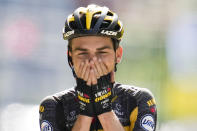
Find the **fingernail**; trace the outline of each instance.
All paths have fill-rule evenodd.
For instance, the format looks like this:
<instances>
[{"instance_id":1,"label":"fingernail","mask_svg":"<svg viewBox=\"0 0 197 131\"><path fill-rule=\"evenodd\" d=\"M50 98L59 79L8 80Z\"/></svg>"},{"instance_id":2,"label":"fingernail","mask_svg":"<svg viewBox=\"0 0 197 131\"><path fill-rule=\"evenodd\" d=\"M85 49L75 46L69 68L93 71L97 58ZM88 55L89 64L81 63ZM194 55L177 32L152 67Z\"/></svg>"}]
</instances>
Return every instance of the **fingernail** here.
<instances>
[{"instance_id":1,"label":"fingernail","mask_svg":"<svg viewBox=\"0 0 197 131\"><path fill-rule=\"evenodd\" d=\"M94 64L94 62L92 61L89 62L92 64Z\"/></svg>"},{"instance_id":2,"label":"fingernail","mask_svg":"<svg viewBox=\"0 0 197 131\"><path fill-rule=\"evenodd\" d=\"M93 59L95 62L97 58L95 57L93 57Z\"/></svg>"}]
</instances>

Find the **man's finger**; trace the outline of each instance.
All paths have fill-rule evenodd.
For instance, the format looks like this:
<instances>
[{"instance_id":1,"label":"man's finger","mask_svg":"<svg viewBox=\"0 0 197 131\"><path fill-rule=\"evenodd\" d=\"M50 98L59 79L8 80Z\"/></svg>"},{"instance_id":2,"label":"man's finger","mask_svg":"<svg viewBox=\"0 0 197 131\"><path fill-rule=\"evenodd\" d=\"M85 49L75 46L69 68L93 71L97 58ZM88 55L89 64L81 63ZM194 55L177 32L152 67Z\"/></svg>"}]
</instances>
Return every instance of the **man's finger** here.
<instances>
[{"instance_id":1,"label":"man's finger","mask_svg":"<svg viewBox=\"0 0 197 131\"><path fill-rule=\"evenodd\" d=\"M96 85L97 83L97 79L93 68L92 70L91 68L90 72L92 81L92 85Z\"/></svg>"},{"instance_id":2,"label":"man's finger","mask_svg":"<svg viewBox=\"0 0 197 131\"><path fill-rule=\"evenodd\" d=\"M104 74L100 66L101 66L100 63L99 63L97 58L95 56L93 59L95 67L99 76L103 76Z\"/></svg>"},{"instance_id":3,"label":"man's finger","mask_svg":"<svg viewBox=\"0 0 197 131\"><path fill-rule=\"evenodd\" d=\"M91 76L92 78L92 75L91 70L89 66L89 71L87 81L87 85L90 86L91 86L92 80Z\"/></svg>"},{"instance_id":4,"label":"man's finger","mask_svg":"<svg viewBox=\"0 0 197 131\"><path fill-rule=\"evenodd\" d=\"M88 63L86 70L86 71L83 78L84 78L85 82L86 80L87 82L90 75L90 67ZM90 83L91 85L91 80Z\"/></svg>"},{"instance_id":5,"label":"man's finger","mask_svg":"<svg viewBox=\"0 0 197 131\"><path fill-rule=\"evenodd\" d=\"M104 76L105 75L109 73L109 72L107 67L99 57L99 60L98 61L102 70Z\"/></svg>"},{"instance_id":6,"label":"man's finger","mask_svg":"<svg viewBox=\"0 0 197 131\"><path fill-rule=\"evenodd\" d=\"M84 62L81 62L79 66L79 70L77 71L76 72L77 77L78 75L78 78L81 78L81 72L84 65Z\"/></svg>"},{"instance_id":7,"label":"man's finger","mask_svg":"<svg viewBox=\"0 0 197 131\"><path fill-rule=\"evenodd\" d=\"M81 77L83 80L86 73L87 68L89 63L88 64L88 60L86 60L81 72Z\"/></svg>"},{"instance_id":8,"label":"man's finger","mask_svg":"<svg viewBox=\"0 0 197 131\"><path fill-rule=\"evenodd\" d=\"M99 79L101 75L100 74L96 68L96 64L95 61L91 61L92 68L94 71L96 78Z\"/></svg>"}]
</instances>

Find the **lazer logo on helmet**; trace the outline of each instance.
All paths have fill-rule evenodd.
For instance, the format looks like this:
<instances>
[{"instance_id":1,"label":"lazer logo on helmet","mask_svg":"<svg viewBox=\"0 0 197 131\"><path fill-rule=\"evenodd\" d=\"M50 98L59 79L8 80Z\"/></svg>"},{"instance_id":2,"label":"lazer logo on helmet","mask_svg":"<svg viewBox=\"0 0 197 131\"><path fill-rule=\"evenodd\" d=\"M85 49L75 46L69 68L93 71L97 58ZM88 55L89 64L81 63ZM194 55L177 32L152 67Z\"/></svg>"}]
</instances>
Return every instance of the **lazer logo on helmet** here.
<instances>
[{"instance_id":1,"label":"lazer logo on helmet","mask_svg":"<svg viewBox=\"0 0 197 131\"><path fill-rule=\"evenodd\" d=\"M68 37L73 34L74 34L74 30L70 31L69 31L65 33L64 32L64 37Z\"/></svg>"},{"instance_id":2,"label":"lazer logo on helmet","mask_svg":"<svg viewBox=\"0 0 197 131\"><path fill-rule=\"evenodd\" d=\"M108 35L116 36L117 34L117 32L105 30L103 30L102 29L101 34Z\"/></svg>"}]
</instances>

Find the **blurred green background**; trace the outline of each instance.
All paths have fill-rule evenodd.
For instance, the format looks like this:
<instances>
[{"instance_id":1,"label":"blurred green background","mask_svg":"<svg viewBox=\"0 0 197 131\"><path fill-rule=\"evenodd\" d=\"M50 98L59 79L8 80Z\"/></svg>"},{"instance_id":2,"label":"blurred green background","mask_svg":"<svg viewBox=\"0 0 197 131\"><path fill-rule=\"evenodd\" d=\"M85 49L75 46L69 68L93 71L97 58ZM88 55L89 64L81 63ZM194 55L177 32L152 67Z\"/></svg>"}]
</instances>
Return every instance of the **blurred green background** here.
<instances>
[{"instance_id":1,"label":"blurred green background","mask_svg":"<svg viewBox=\"0 0 197 131\"><path fill-rule=\"evenodd\" d=\"M27 105L38 106L41 99L48 95L61 91L74 86L74 79L70 77L72 74L67 62L66 53L66 47L67 43L62 38L62 29L67 16L80 6L86 6L91 3L108 6L110 9L118 14L124 25L125 33L121 42L123 49L123 57L122 61L118 66L118 70L116 74L116 80L121 83L133 85L150 89L156 98L158 114L158 130L163 131L174 130L182 131L189 130L193 131L197 122L197 88L196 84L197 76L197 0L126 0L122 1L118 0L62 0L58 1L48 0L41 1L37 0L32 1L26 0L0 0L0 95L0 114L1 116L0 123L2 131L10 130L6 125L11 125L10 121L12 117L7 118L6 110L10 110L7 108L14 103L19 103L23 105ZM19 126L22 122L16 120ZM36 119L32 117L32 122Z\"/></svg>"}]
</instances>

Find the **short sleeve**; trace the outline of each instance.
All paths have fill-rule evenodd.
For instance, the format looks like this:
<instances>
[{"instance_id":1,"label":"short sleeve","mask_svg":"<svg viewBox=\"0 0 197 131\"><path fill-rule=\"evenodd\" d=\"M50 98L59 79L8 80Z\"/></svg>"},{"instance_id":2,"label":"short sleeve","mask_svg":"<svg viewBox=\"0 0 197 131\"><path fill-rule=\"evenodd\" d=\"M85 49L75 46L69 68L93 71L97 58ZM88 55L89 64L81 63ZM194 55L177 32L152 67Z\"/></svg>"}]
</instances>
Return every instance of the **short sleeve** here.
<instances>
[{"instance_id":1,"label":"short sleeve","mask_svg":"<svg viewBox=\"0 0 197 131\"><path fill-rule=\"evenodd\" d=\"M142 89L139 96L137 100L137 107L131 112L130 117L131 125L130 130L133 131L154 131L156 130L157 114L156 103L154 98L152 94L149 90L145 89Z\"/></svg>"},{"instance_id":2,"label":"short sleeve","mask_svg":"<svg viewBox=\"0 0 197 131\"><path fill-rule=\"evenodd\" d=\"M61 131L65 130L63 126L64 125L63 110L61 109L62 107L61 103L60 103L56 100L55 100L53 96L49 96L42 100L42 101L39 108L39 114L40 130L43 131Z\"/></svg>"}]
</instances>

